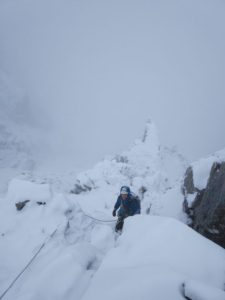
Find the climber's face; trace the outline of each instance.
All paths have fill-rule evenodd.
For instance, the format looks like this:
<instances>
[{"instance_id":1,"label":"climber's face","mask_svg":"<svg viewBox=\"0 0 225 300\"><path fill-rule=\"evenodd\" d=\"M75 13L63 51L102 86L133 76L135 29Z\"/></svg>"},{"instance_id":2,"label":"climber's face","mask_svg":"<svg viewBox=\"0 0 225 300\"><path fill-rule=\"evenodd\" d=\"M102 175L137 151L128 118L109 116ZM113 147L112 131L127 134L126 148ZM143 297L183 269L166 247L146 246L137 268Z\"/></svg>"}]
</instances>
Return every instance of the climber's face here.
<instances>
[{"instance_id":1,"label":"climber's face","mask_svg":"<svg viewBox=\"0 0 225 300\"><path fill-rule=\"evenodd\" d=\"M128 198L128 194L124 194L126 193L122 194L121 195L122 199L124 200Z\"/></svg>"}]
</instances>

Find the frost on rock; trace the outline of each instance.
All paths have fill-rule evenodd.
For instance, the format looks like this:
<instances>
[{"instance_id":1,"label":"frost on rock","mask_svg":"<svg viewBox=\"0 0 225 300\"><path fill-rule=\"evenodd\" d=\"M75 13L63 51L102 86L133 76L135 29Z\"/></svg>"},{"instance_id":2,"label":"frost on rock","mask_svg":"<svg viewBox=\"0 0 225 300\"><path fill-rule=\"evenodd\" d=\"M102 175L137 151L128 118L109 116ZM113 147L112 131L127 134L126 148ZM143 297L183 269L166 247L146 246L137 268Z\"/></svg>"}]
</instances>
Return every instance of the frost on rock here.
<instances>
[{"instance_id":1,"label":"frost on rock","mask_svg":"<svg viewBox=\"0 0 225 300\"><path fill-rule=\"evenodd\" d=\"M200 233L225 248L225 240L224 236L225 224L224 218L225 208L225 151L223 150L192 164L187 170L185 175L183 187L184 201L183 206L184 210L189 218L189 224Z\"/></svg>"},{"instance_id":2,"label":"frost on rock","mask_svg":"<svg viewBox=\"0 0 225 300\"><path fill-rule=\"evenodd\" d=\"M194 185L197 189L201 190L205 188L207 184L207 182L209 178L211 168L214 162L216 162L220 163L224 161L225 161L225 149L218 151L213 154L199 160L191 164L191 166L193 170L193 179Z\"/></svg>"}]
</instances>

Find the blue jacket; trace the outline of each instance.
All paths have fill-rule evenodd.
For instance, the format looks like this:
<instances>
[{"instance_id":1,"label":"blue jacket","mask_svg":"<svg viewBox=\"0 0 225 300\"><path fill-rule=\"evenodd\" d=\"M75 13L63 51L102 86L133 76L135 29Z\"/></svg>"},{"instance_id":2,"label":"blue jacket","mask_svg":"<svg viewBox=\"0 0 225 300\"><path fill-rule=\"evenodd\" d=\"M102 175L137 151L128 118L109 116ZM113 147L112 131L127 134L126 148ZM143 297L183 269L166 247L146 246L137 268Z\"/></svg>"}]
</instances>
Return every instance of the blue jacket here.
<instances>
[{"instance_id":1,"label":"blue jacket","mask_svg":"<svg viewBox=\"0 0 225 300\"><path fill-rule=\"evenodd\" d=\"M140 200L139 197L131 193L129 193L127 198L124 201L121 196L121 195L118 197L114 207L114 210L117 210L119 207L122 212L123 210L123 213L129 216L135 215L136 214L140 214L141 208L140 204Z\"/></svg>"}]
</instances>

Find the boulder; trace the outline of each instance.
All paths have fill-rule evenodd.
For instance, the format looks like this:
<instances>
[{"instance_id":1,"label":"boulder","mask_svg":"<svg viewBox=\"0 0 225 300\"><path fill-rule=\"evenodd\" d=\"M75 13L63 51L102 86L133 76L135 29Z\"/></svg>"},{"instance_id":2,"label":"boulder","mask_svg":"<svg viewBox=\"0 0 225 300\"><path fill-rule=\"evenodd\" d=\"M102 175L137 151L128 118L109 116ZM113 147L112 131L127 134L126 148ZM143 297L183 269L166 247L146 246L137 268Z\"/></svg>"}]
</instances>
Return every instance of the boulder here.
<instances>
[{"instance_id":1,"label":"boulder","mask_svg":"<svg viewBox=\"0 0 225 300\"><path fill-rule=\"evenodd\" d=\"M25 206L26 204L26 203L30 202L30 200L26 200L24 201L23 201L15 203L15 205L18 211L22 210Z\"/></svg>"},{"instance_id":2,"label":"boulder","mask_svg":"<svg viewBox=\"0 0 225 300\"><path fill-rule=\"evenodd\" d=\"M186 171L183 188L184 198L184 210L189 217L190 221L190 226L201 234L225 248L225 162L216 162L212 165L211 169L206 187L204 189L200 190L195 187L193 177L193 170L190 166Z\"/></svg>"}]
</instances>

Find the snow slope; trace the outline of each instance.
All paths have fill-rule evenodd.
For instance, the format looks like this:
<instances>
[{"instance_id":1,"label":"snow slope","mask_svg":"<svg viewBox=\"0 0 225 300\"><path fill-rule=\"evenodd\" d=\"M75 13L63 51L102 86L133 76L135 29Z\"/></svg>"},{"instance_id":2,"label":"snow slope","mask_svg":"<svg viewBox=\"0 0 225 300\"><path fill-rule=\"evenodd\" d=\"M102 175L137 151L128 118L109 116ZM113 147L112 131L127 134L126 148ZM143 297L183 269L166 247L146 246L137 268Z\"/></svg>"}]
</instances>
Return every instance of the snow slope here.
<instances>
[{"instance_id":1,"label":"snow slope","mask_svg":"<svg viewBox=\"0 0 225 300\"><path fill-rule=\"evenodd\" d=\"M107 247L112 247L114 242L112 227L99 227L81 211L78 204L71 201L65 196L61 194L55 194L47 184L39 184L28 182L22 180L14 179L9 185L8 191L6 197L0 200L1 207L0 216L0 294L2 294L27 263L44 243L46 244L42 251L36 259L5 297L7 299L65 299L79 299L91 277L94 271L98 266L102 256ZM30 200L22 211L16 211L14 203L26 199ZM38 205L36 201L44 201L47 205ZM50 236L57 230L53 237Z\"/></svg>"},{"instance_id":2,"label":"snow slope","mask_svg":"<svg viewBox=\"0 0 225 300\"><path fill-rule=\"evenodd\" d=\"M177 220L182 220L182 206L183 198L180 189L183 173L186 167L186 161L175 152L160 146L155 125L148 121L143 139L138 140L131 149L116 157L106 159L98 164L91 170L82 173L75 178L73 173L61 178L40 177L40 173L28 172L13 179L9 182L7 193L0 198L0 298L13 280L36 254L40 252L2 299L35 300L61 300L116 299L150 299L158 300L171 299L175 300L184 299L184 294L194 300L224 300L225 266L225 251ZM121 184L129 184L134 192L138 193L142 200L142 215L126 219L123 233L120 237L114 233L115 219L110 215ZM14 202L30 200L20 212L16 210ZM76 186L69 189L70 183L74 180ZM38 202L47 203L39 206ZM207 291L208 298L204 298Z\"/></svg>"},{"instance_id":3,"label":"snow slope","mask_svg":"<svg viewBox=\"0 0 225 300\"><path fill-rule=\"evenodd\" d=\"M197 296L191 299L195 300L200 299L205 292L204 285L210 290L211 298L206 299L220 300L224 296L223 287L225 280L225 251L221 248L198 234L187 226L171 218L142 215L126 219L124 233L118 238L113 232L114 222L99 222L90 218L83 212L74 196L55 194L47 184L42 185L18 180L13 180L10 185L5 199L1 199L0 226L1 230L0 243L1 270L0 275L0 295L45 241L45 246L40 254L7 294L4 299L34 300L43 299L84 299L134 299L147 299L151 298L163 300L166 296L172 299L183 299L182 292ZM14 200L31 199L22 211L16 211L14 207ZM112 219L103 211L99 211L97 216L108 221ZM36 200L46 201L47 205L41 206L37 205ZM49 237L57 229L54 237ZM93 215L97 211L89 211Z\"/></svg>"},{"instance_id":4,"label":"snow slope","mask_svg":"<svg viewBox=\"0 0 225 300\"><path fill-rule=\"evenodd\" d=\"M191 279L195 281L200 290L202 284L212 288L211 300L225 299L224 284L225 276L224 272L225 268L225 251L196 233L185 225L173 219L161 217L136 216L127 220L123 234L118 240L115 247L108 252L82 300L97 299L114 299L123 300L128 299L132 300L140 299L145 300L149 299L160 300L167 299L180 300L184 299L182 292L182 285ZM203 291L199 291L199 295L204 295ZM219 292L220 298L216 298Z\"/></svg>"}]
</instances>

